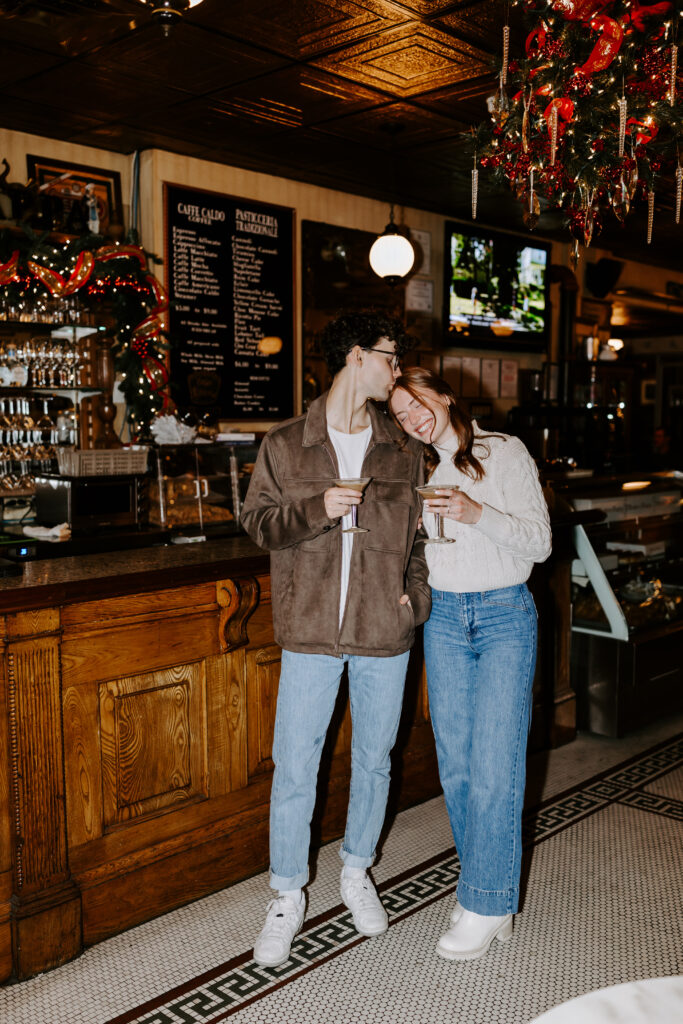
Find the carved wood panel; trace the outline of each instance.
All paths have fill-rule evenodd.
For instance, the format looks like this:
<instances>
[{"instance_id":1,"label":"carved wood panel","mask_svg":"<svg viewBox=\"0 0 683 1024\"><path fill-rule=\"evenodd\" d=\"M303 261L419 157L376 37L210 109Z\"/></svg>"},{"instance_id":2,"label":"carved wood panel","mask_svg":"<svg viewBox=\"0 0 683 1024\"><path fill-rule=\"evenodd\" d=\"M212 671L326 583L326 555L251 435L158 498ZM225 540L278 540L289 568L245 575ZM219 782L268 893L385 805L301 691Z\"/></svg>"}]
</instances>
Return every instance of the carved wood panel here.
<instances>
[{"instance_id":1,"label":"carved wood panel","mask_svg":"<svg viewBox=\"0 0 683 1024\"><path fill-rule=\"evenodd\" d=\"M97 686L66 687L63 696L63 725L65 750L70 751L65 760L66 806L70 848L99 838L102 834L102 788L99 729L99 703Z\"/></svg>"},{"instance_id":2,"label":"carved wood panel","mask_svg":"<svg viewBox=\"0 0 683 1024\"><path fill-rule=\"evenodd\" d=\"M281 658L281 648L275 644L270 644L259 649L247 651L245 658L248 701L248 774L250 778L273 770L272 746Z\"/></svg>"},{"instance_id":3,"label":"carved wood panel","mask_svg":"<svg viewBox=\"0 0 683 1024\"><path fill-rule=\"evenodd\" d=\"M204 663L197 663L107 682L99 687L104 828L144 819L170 807L174 807L207 796L206 675Z\"/></svg>"},{"instance_id":4,"label":"carved wood panel","mask_svg":"<svg viewBox=\"0 0 683 1024\"><path fill-rule=\"evenodd\" d=\"M44 636L28 641L22 641L8 645L7 660L11 779L15 851L14 860L15 887L18 891L38 889L67 875L65 821L63 801L59 659L58 641L55 637Z\"/></svg>"},{"instance_id":5,"label":"carved wood panel","mask_svg":"<svg viewBox=\"0 0 683 1024\"><path fill-rule=\"evenodd\" d=\"M247 758L247 708L245 654L241 649L227 656L220 656L207 659L207 713L210 758L209 763L209 790L211 797L223 795L245 787L248 783Z\"/></svg>"}]
</instances>

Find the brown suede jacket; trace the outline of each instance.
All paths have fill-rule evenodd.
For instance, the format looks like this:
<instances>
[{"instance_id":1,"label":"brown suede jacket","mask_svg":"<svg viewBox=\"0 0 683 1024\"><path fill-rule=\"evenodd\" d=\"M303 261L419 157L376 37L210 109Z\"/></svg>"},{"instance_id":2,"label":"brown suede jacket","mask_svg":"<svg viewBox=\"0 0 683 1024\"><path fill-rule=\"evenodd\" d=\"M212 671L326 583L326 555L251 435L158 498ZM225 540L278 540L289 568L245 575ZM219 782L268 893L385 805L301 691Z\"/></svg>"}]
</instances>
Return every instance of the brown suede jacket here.
<instances>
[{"instance_id":1,"label":"brown suede jacket","mask_svg":"<svg viewBox=\"0 0 683 1024\"><path fill-rule=\"evenodd\" d=\"M275 426L263 440L243 508L242 523L254 542L270 551L274 632L277 643L287 650L303 653L389 657L405 652L413 643L415 626L425 621L430 611L431 594L422 543L413 547L421 505L415 489L425 478L420 444L402 434L394 422L369 403L372 433L361 474L372 478L359 509L359 519L368 532L354 535L347 600L341 628L339 624L342 537L340 520L327 517L323 495L338 475L336 454L326 428L326 393L313 402L307 414ZM398 603L403 593L408 593L412 607Z\"/></svg>"}]
</instances>

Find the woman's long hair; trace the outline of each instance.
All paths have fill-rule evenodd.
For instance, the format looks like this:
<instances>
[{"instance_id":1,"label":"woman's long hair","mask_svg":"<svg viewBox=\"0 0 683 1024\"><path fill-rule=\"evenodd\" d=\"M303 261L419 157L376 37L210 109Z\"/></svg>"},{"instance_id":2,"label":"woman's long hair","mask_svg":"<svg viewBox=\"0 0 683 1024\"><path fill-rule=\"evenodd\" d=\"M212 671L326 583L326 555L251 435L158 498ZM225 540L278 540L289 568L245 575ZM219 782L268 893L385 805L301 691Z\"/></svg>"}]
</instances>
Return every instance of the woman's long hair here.
<instances>
[{"instance_id":1,"label":"woman's long hair","mask_svg":"<svg viewBox=\"0 0 683 1024\"><path fill-rule=\"evenodd\" d=\"M412 366L403 370L401 375L395 382L393 390L402 389L421 404L425 404L425 392L431 392L449 400L448 412L450 420L459 440L459 445L453 456L452 462L459 470L475 480L481 480L486 474L480 460L473 452L475 438L472 417L458 405L455 394L448 383L428 369L417 366ZM440 460L434 445L423 443L425 464L428 478L432 474ZM484 449L484 459L490 455L490 448L480 436L476 440L477 447ZM390 398L389 407L392 417L398 423L392 409Z\"/></svg>"}]
</instances>

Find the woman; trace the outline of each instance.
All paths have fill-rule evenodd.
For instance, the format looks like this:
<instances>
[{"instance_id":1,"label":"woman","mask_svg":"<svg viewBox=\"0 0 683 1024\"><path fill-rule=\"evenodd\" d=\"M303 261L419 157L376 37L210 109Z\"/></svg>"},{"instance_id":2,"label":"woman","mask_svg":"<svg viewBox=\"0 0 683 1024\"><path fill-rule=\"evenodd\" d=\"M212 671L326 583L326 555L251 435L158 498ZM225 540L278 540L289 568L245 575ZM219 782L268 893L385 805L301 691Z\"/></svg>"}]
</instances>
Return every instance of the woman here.
<instances>
[{"instance_id":1,"label":"woman","mask_svg":"<svg viewBox=\"0 0 683 1024\"><path fill-rule=\"evenodd\" d=\"M450 385L426 369L411 366L397 380L389 402L392 415L407 434L422 441L429 483L443 485L437 497L424 502L424 526L431 538L437 535L434 512L441 516L445 535L456 543L426 543L433 611L425 626L424 642L430 706L442 786L462 870L450 927L437 944L437 953L448 960L470 960L483 956L494 938L505 942L512 935L512 916L518 909L521 860L521 820L525 780L525 761L537 640L537 616L526 582L534 563L546 560L552 547L549 519L535 464L519 438L483 432L458 405Z\"/></svg>"}]
</instances>

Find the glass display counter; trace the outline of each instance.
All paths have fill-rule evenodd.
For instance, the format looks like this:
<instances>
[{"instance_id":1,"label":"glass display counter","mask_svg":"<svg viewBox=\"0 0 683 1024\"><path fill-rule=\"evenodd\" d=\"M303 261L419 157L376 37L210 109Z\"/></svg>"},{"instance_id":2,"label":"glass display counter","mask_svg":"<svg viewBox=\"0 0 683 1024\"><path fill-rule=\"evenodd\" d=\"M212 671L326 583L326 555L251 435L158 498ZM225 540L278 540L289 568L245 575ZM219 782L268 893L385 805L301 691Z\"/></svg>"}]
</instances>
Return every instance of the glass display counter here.
<instances>
[{"instance_id":1,"label":"glass display counter","mask_svg":"<svg viewBox=\"0 0 683 1024\"><path fill-rule=\"evenodd\" d=\"M155 448L150 485L150 525L171 530L178 540L197 540L213 533L238 533L241 509L258 451L258 441L248 442L222 442L164 445Z\"/></svg>"},{"instance_id":2,"label":"glass display counter","mask_svg":"<svg viewBox=\"0 0 683 1024\"><path fill-rule=\"evenodd\" d=\"M667 476L595 484L567 495L575 510L600 509L604 515L602 522L573 528L576 557L572 566L572 633L571 664L572 682L577 693L579 726L604 735L617 736L665 714L683 709L683 514L681 510L682 481Z\"/></svg>"}]
</instances>

